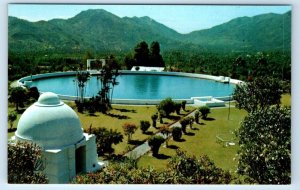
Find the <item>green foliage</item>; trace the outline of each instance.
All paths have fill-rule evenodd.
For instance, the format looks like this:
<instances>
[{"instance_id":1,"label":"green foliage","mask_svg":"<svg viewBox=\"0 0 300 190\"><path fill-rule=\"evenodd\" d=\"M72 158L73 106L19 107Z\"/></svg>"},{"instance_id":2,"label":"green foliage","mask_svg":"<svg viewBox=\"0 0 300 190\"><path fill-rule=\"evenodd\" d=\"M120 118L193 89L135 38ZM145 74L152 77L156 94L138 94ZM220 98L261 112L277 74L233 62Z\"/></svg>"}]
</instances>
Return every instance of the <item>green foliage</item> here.
<instances>
[{"instance_id":1,"label":"green foliage","mask_svg":"<svg viewBox=\"0 0 300 190\"><path fill-rule=\"evenodd\" d=\"M101 88L94 100L96 103L95 104L99 106L99 107L95 109L98 110L104 113L111 108L111 103L113 95L114 86L119 84L120 83L116 80L119 75L119 69L120 67L117 61L113 55L110 55L107 59L105 65L101 68L100 73L98 77L96 78L100 80L100 88Z\"/></svg>"},{"instance_id":2,"label":"green foliage","mask_svg":"<svg viewBox=\"0 0 300 190\"><path fill-rule=\"evenodd\" d=\"M172 158L168 165L172 170L175 174L172 174L179 177L181 183L200 184L229 184L232 179L232 177L229 172L223 170L215 166L215 165L212 160L209 159L207 155L202 156L198 159L194 156L190 157L183 152L179 150L177 150L177 156Z\"/></svg>"},{"instance_id":3,"label":"green foliage","mask_svg":"<svg viewBox=\"0 0 300 190\"><path fill-rule=\"evenodd\" d=\"M177 115L180 115L181 105L181 103L178 103L174 102L174 108L176 112Z\"/></svg>"},{"instance_id":4,"label":"green foliage","mask_svg":"<svg viewBox=\"0 0 300 190\"><path fill-rule=\"evenodd\" d=\"M27 184L37 184L48 183L46 176L41 172L44 170L45 166L40 147L29 143L21 143L19 142L15 144L9 143L8 146L8 183Z\"/></svg>"},{"instance_id":5,"label":"green foliage","mask_svg":"<svg viewBox=\"0 0 300 190\"><path fill-rule=\"evenodd\" d=\"M17 118L17 113L14 111L10 112L8 114L8 120L10 124L10 129L14 128L13 127L14 122Z\"/></svg>"},{"instance_id":6,"label":"green foliage","mask_svg":"<svg viewBox=\"0 0 300 190\"><path fill-rule=\"evenodd\" d=\"M182 136L182 131L181 127L174 127L172 130L172 134L174 142L175 141L180 141L180 140Z\"/></svg>"},{"instance_id":7,"label":"green foliage","mask_svg":"<svg viewBox=\"0 0 300 190\"><path fill-rule=\"evenodd\" d=\"M131 140L132 135L135 133L135 132L137 128L135 124L127 122L123 124L122 127L124 131L124 134L128 136L128 144Z\"/></svg>"},{"instance_id":8,"label":"green foliage","mask_svg":"<svg viewBox=\"0 0 300 190\"><path fill-rule=\"evenodd\" d=\"M140 128L144 134L150 127L150 122L148 121L143 120L141 121L140 122Z\"/></svg>"},{"instance_id":9,"label":"green foliage","mask_svg":"<svg viewBox=\"0 0 300 190\"><path fill-rule=\"evenodd\" d=\"M175 104L171 98L167 98L163 100L162 100L157 107L158 111L159 111L160 115L167 117L169 117L170 114L175 111Z\"/></svg>"},{"instance_id":10,"label":"green foliage","mask_svg":"<svg viewBox=\"0 0 300 190\"><path fill-rule=\"evenodd\" d=\"M163 45L164 49L185 49L191 51L195 50L200 51L207 50L217 52L244 52L273 50L282 51L283 46L286 50L290 50L291 42L291 12L280 15L276 14L267 14L261 15L251 18L242 17L209 29L192 32L188 34L181 34L149 18L121 18L103 10L89 10L80 13L74 17L66 20L58 19L42 22L30 22L13 17L8 17L8 26L9 45L10 51L19 52L30 52L57 53L57 52L70 53L78 52L82 54L86 52L86 47L94 47L93 52L95 53L104 52L108 53L125 52L129 51L140 40L150 41L155 38ZM126 27L126 33L123 32ZM103 40L94 40L99 38ZM284 31L284 36L281 35Z\"/></svg>"},{"instance_id":11,"label":"green foliage","mask_svg":"<svg viewBox=\"0 0 300 190\"><path fill-rule=\"evenodd\" d=\"M250 176L250 181L261 184L289 184L291 181L291 109L286 107L273 106L262 110L256 110L250 113L249 114L242 123L240 128L238 131L240 150L238 154L238 173Z\"/></svg>"},{"instance_id":12,"label":"green foliage","mask_svg":"<svg viewBox=\"0 0 300 190\"><path fill-rule=\"evenodd\" d=\"M137 168L135 162L126 161L118 162L110 164L101 171L99 172L86 174L77 176L73 183L82 184L228 184L232 181L232 176L227 172L215 166L215 165L207 156L203 156L198 159L194 157L189 157L183 152L178 151L177 154L170 162L167 169L162 171L157 171L151 168Z\"/></svg>"},{"instance_id":13,"label":"green foliage","mask_svg":"<svg viewBox=\"0 0 300 190\"><path fill-rule=\"evenodd\" d=\"M83 103L85 94L85 90L86 84L88 81L90 77L90 73L86 71L77 71L76 75L76 79L75 80L76 84L75 84L77 88L77 97L80 103Z\"/></svg>"},{"instance_id":14,"label":"green foliage","mask_svg":"<svg viewBox=\"0 0 300 190\"><path fill-rule=\"evenodd\" d=\"M197 112L196 110L194 114L195 122L198 123L199 123L199 119L200 113L197 109Z\"/></svg>"},{"instance_id":15,"label":"green foliage","mask_svg":"<svg viewBox=\"0 0 300 190\"><path fill-rule=\"evenodd\" d=\"M159 129L161 133L162 134L166 136L166 141L165 139L166 143L166 147L168 147L168 143L170 134L172 134L172 128L170 128L170 127L166 125L162 125Z\"/></svg>"},{"instance_id":16,"label":"green foliage","mask_svg":"<svg viewBox=\"0 0 300 190\"><path fill-rule=\"evenodd\" d=\"M158 42L156 41L151 43L150 53L149 55L150 65L154 67L165 67L165 64L163 59L160 53L160 46Z\"/></svg>"},{"instance_id":17,"label":"green foliage","mask_svg":"<svg viewBox=\"0 0 300 190\"><path fill-rule=\"evenodd\" d=\"M144 41L143 41L136 45L136 47L134 49L135 52L134 55L135 64L138 66L145 66L149 65L149 53L148 44Z\"/></svg>"},{"instance_id":18,"label":"green foliage","mask_svg":"<svg viewBox=\"0 0 300 190\"><path fill-rule=\"evenodd\" d=\"M184 100L181 102L181 106L184 111L185 111L186 103L187 103L186 100Z\"/></svg>"},{"instance_id":19,"label":"green foliage","mask_svg":"<svg viewBox=\"0 0 300 190\"><path fill-rule=\"evenodd\" d=\"M186 134L186 127L189 123L190 125L190 117L186 117L184 118L183 118L179 121L181 125L181 128L184 134Z\"/></svg>"},{"instance_id":20,"label":"green foliage","mask_svg":"<svg viewBox=\"0 0 300 190\"><path fill-rule=\"evenodd\" d=\"M255 79L253 82L244 83L236 86L233 96L233 99L236 100L236 107L240 109L245 109L248 113L261 109L265 109L269 107L267 106L274 105L279 105L280 103L280 99L282 94L282 90L280 84L277 79L268 77L263 77Z\"/></svg>"},{"instance_id":21,"label":"green foliage","mask_svg":"<svg viewBox=\"0 0 300 190\"><path fill-rule=\"evenodd\" d=\"M106 153L111 153L114 151L112 147L113 144L116 145L123 141L123 135L119 132L116 130L109 129L111 130L109 130L103 127L96 128L92 128L92 126L90 126L89 130L85 130L85 132L87 132L90 134L94 134L96 137L97 152L99 155L103 155Z\"/></svg>"},{"instance_id":22,"label":"green foliage","mask_svg":"<svg viewBox=\"0 0 300 190\"><path fill-rule=\"evenodd\" d=\"M202 106L197 109L200 111L200 112L203 119L206 119L208 114L210 113L210 108L207 106Z\"/></svg>"},{"instance_id":23,"label":"green foliage","mask_svg":"<svg viewBox=\"0 0 300 190\"><path fill-rule=\"evenodd\" d=\"M153 127L156 128L156 122L158 118L158 116L156 112L155 114L154 114L151 116L152 124Z\"/></svg>"},{"instance_id":24,"label":"green foliage","mask_svg":"<svg viewBox=\"0 0 300 190\"><path fill-rule=\"evenodd\" d=\"M156 135L154 136L153 136L149 139L148 143L151 148L152 152L152 154L153 156L157 156L158 154L159 149L161 145L165 140L162 136Z\"/></svg>"},{"instance_id":25,"label":"green foliage","mask_svg":"<svg viewBox=\"0 0 300 190\"><path fill-rule=\"evenodd\" d=\"M14 103L16 107L16 111L19 111L19 107L24 107L24 104L27 100L26 90L24 88L20 87L14 87L16 88L12 88L10 94L9 101Z\"/></svg>"}]
</instances>

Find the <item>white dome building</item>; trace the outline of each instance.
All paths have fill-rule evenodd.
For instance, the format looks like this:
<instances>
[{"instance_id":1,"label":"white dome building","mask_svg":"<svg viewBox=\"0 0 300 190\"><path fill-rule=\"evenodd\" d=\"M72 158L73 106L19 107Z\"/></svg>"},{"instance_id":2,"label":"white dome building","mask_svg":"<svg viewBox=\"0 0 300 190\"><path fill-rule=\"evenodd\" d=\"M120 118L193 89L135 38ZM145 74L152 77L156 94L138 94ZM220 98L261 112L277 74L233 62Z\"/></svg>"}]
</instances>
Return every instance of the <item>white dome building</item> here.
<instances>
[{"instance_id":1,"label":"white dome building","mask_svg":"<svg viewBox=\"0 0 300 190\"><path fill-rule=\"evenodd\" d=\"M18 123L17 130L13 139L20 141L28 141L39 145L43 150L43 155L45 158L45 168L44 172L48 178L50 183L69 183L78 173L85 172L92 172L102 168L103 163L98 162L98 156L96 150L96 139L94 135L83 133L79 119L76 113L67 105L62 102L56 94L50 92L46 92L39 97L38 101L29 107L22 115Z\"/></svg>"}]
</instances>

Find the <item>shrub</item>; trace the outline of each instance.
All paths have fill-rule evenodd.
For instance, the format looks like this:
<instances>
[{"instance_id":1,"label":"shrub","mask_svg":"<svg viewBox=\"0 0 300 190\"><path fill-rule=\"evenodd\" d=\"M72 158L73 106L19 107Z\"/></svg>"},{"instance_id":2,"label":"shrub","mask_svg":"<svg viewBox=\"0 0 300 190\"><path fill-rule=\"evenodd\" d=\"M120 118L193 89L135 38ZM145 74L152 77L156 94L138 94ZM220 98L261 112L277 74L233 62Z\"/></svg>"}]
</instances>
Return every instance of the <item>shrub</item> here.
<instances>
[{"instance_id":1,"label":"shrub","mask_svg":"<svg viewBox=\"0 0 300 190\"><path fill-rule=\"evenodd\" d=\"M177 115L180 115L181 104L179 103L174 103L174 108L176 112Z\"/></svg>"},{"instance_id":2,"label":"shrub","mask_svg":"<svg viewBox=\"0 0 300 190\"><path fill-rule=\"evenodd\" d=\"M202 106L197 109L201 112L201 114L202 118L205 119L207 118L207 116L210 112L210 108L207 106Z\"/></svg>"},{"instance_id":3,"label":"shrub","mask_svg":"<svg viewBox=\"0 0 300 190\"><path fill-rule=\"evenodd\" d=\"M182 178L180 180L180 182L184 183L199 184L227 184L231 182L232 181L232 177L228 171L225 171L220 168L216 167L216 166L213 161L209 159L208 155L201 156L198 159L194 156L191 157L187 155L183 152L179 150L176 151L177 155L177 156L174 157L169 161L168 166L173 172L173 175L178 176L178 178Z\"/></svg>"},{"instance_id":4,"label":"shrub","mask_svg":"<svg viewBox=\"0 0 300 190\"><path fill-rule=\"evenodd\" d=\"M199 123L199 119L200 113L197 109L197 111L195 111L194 118L195 118L195 122L198 123Z\"/></svg>"},{"instance_id":5,"label":"shrub","mask_svg":"<svg viewBox=\"0 0 300 190\"><path fill-rule=\"evenodd\" d=\"M192 126L193 128L193 124L195 120L196 119L192 116L190 116L186 118L190 121L189 122L190 128L193 129Z\"/></svg>"},{"instance_id":6,"label":"shrub","mask_svg":"<svg viewBox=\"0 0 300 190\"><path fill-rule=\"evenodd\" d=\"M185 111L187 101L186 103L186 100L184 100L181 102L181 106L184 111Z\"/></svg>"},{"instance_id":7,"label":"shrub","mask_svg":"<svg viewBox=\"0 0 300 190\"><path fill-rule=\"evenodd\" d=\"M187 134L186 133L186 127L189 123L190 125L190 118L188 117L184 117L186 118L182 118L180 121L181 126L183 133Z\"/></svg>"},{"instance_id":8,"label":"shrub","mask_svg":"<svg viewBox=\"0 0 300 190\"><path fill-rule=\"evenodd\" d=\"M135 124L131 123L124 123L122 127L124 131L124 134L128 136L128 144L131 140L131 138L134 133L135 132L137 128Z\"/></svg>"},{"instance_id":9,"label":"shrub","mask_svg":"<svg viewBox=\"0 0 300 190\"><path fill-rule=\"evenodd\" d=\"M241 124L241 126L238 131L240 149L238 153L238 173L245 175L250 177L250 181L254 179L254 183L265 184L291 184L291 109L286 107L274 106L263 110L257 110L250 113Z\"/></svg>"},{"instance_id":10,"label":"shrub","mask_svg":"<svg viewBox=\"0 0 300 190\"><path fill-rule=\"evenodd\" d=\"M165 125L164 125L160 127L160 131L162 134L166 136L166 145L168 148L168 144L169 136L172 132L172 130L169 126Z\"/></svg>"},{"instance_id":11,"label":"shrub","mask_svg":"<svg viewBox=\"0 0 300 190\"><path fill-rule=\"evenodd\" d=\"M144 134L150 127L150 122L148 121L143 120L141 121L140 122L140 128Z\"/></svg>"},{"instance_id":12,"label":"shrub","mask_svg":"<svg viewBox=\"0 0 300 190\"><path fill-rule=\"evenodd\" d=\"M126 160L119 162L110 163L109 165L102 170L94 173L90 173L76 176L76 177L73 183L86 184L228 184L232 181L232 177L229 172L224 171L221 169L216 167L214 163L206 156L201 156L198 160L194 157L190 157L186 155L183 152L177 151L177 155L171 159L168 165L166 170L161 171L155 170L151 167L143 168L138 168L136 162L137 161Z\"/></svg>"},{"instance_id":13,"label":"shrub","mask_svg":"<svg viewBox=\"0 0 300 190\"><path fill-rule=\"evenodd\" d=\"M8 116L8 120L10 124L10 129L14 128L13 127L14 122L17 118L17 113L14 111L10 112L9 112Z\"/></svg>"},{"instance_id":14,"label":"shrub","mask_svg":"<svg viewBox=\"0 0 300 190\"><path fill-rule=\"evenodd\" d=\"M46 177L42 172L45 168L44 162L42 158L42 154L39 146L28 143L21 143L19 142L15 144L9 143L8 146L8 183L30 184L34 183L35 184L48 183L48 179Z\"/></svg>"},{"instance_id":15,"label":"shrub","mask_svg":"<svg viewBox=\"0 0 300 190\"><path fill-rule=\"evenodd\" d=\"M181 139L182 135L182 129L179 127L174 127L172 130L172 132L173 140L178 141Z\"/></svg>"},{"instance_id":16,"label":"shrub","mask_svg":"<svg viewBox=\"0 0 300 190\"><path fill-rule=\"evenodd\" d=\"M152 125L155 129L156 127L156 122L158 118L158 115L157 114L153 114L151 117L152 121Z\"/></svg>"},{"instance_id":17,"label":"shrub","mask_svg":"<svg viewBox=\"0 0 300 190\"><path fill-rule=\"evenodd\" d=\"M112 153L113 151L112 144L114 144L116 145L123 141L123 136L120 132L111 129L109 130L103 127L97 128L92 128L91 125L89 131L85 131L96 136L96 140L97 150L98 154L103 155L106 153Z\"/></svg>"},{"instance_id":18,"label":"shrub","mask_svg":"<svg viewBox=\"0 0 300 190\"><path fill-rule=\"evenodd\" d=\"M154 136L153 136L149 139L148 143L151 148L152 152L153 157L154 156L157 156L158 154L159 149L161 145L164 142L164 138L162 136L156 135Z\"/></svg>"},{"instance_id":19,"label":"shrub","mask_svg":"<svg viewBox=\"0 0 300 190\"><path fill-rule=\"evenodd\" d=\"M171 98L167 98L163 100L162 100L158 106L157 109L158 107L158 111L161 111L159 112L164 114L166 115L162 115L168 117L171 113L175 111L175 106L173 105L175 105L172 99Z\"/></svg>"}]
</instances>

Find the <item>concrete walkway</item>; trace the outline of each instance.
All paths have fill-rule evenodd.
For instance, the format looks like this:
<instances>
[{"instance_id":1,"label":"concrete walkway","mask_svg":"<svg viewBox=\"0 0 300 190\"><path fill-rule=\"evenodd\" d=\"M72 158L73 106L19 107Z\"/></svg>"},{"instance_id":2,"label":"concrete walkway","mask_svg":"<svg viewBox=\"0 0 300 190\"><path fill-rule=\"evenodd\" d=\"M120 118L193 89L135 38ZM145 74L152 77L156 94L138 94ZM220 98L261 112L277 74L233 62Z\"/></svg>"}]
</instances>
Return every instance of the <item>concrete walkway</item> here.
<instances>
[{"instance_id":1,"label":"concrete walkway","mask_svg":"<svg viewBox=\"0 0 300 190\"><path fill-rule=\"evenodd\" d=\"M145 142L141 145L137 147L131 151L125 154L124 156L125 156L132 159L137 159L139 158L151 150L150 146L148 145L148 141ZM177 122L169 126L170 128L177 127L181 127L181 125L178 120ZM193 116L194 116L194 114L197 109L195 110L186 116L184 117ZM165 138L166 138L162 133L158 133L154 135L159 135Z\"/></svg>"}]
</instances>

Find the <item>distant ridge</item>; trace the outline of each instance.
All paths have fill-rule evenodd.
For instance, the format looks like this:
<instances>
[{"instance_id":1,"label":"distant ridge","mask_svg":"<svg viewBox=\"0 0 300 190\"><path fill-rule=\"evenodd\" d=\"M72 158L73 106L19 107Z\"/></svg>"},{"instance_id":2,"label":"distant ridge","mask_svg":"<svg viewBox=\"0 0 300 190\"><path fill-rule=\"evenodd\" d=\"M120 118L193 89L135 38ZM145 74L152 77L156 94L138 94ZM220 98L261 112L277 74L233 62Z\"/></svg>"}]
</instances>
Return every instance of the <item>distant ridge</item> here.
<instances>
[{"instance_id":1,"label":"distant ridge","mask_svg":"<svg viewBox=\"0 0 300 190\"><path fill-rule=\"evenodd\" d=\"M291 47L291 11L284 14L264 14L251 17L240 17L209 29L195 31L188 34L181 34L149 17L125 17L121 18L113 14L102 9L89 10L83 11L70 19L54 19L47 21L30 22L25 20L14 17L9 17L8 26L9 52L30 52L35 51L61 53L69 53L84 52L89 49L91 49L96 52L127 52L132 50L136 44L143 40L147 42L158 41L161 45L162 51L171 50L203 50L221 52L262 51L268 50L277 51L290 51Z\"/></svg>"}]
</instances>

